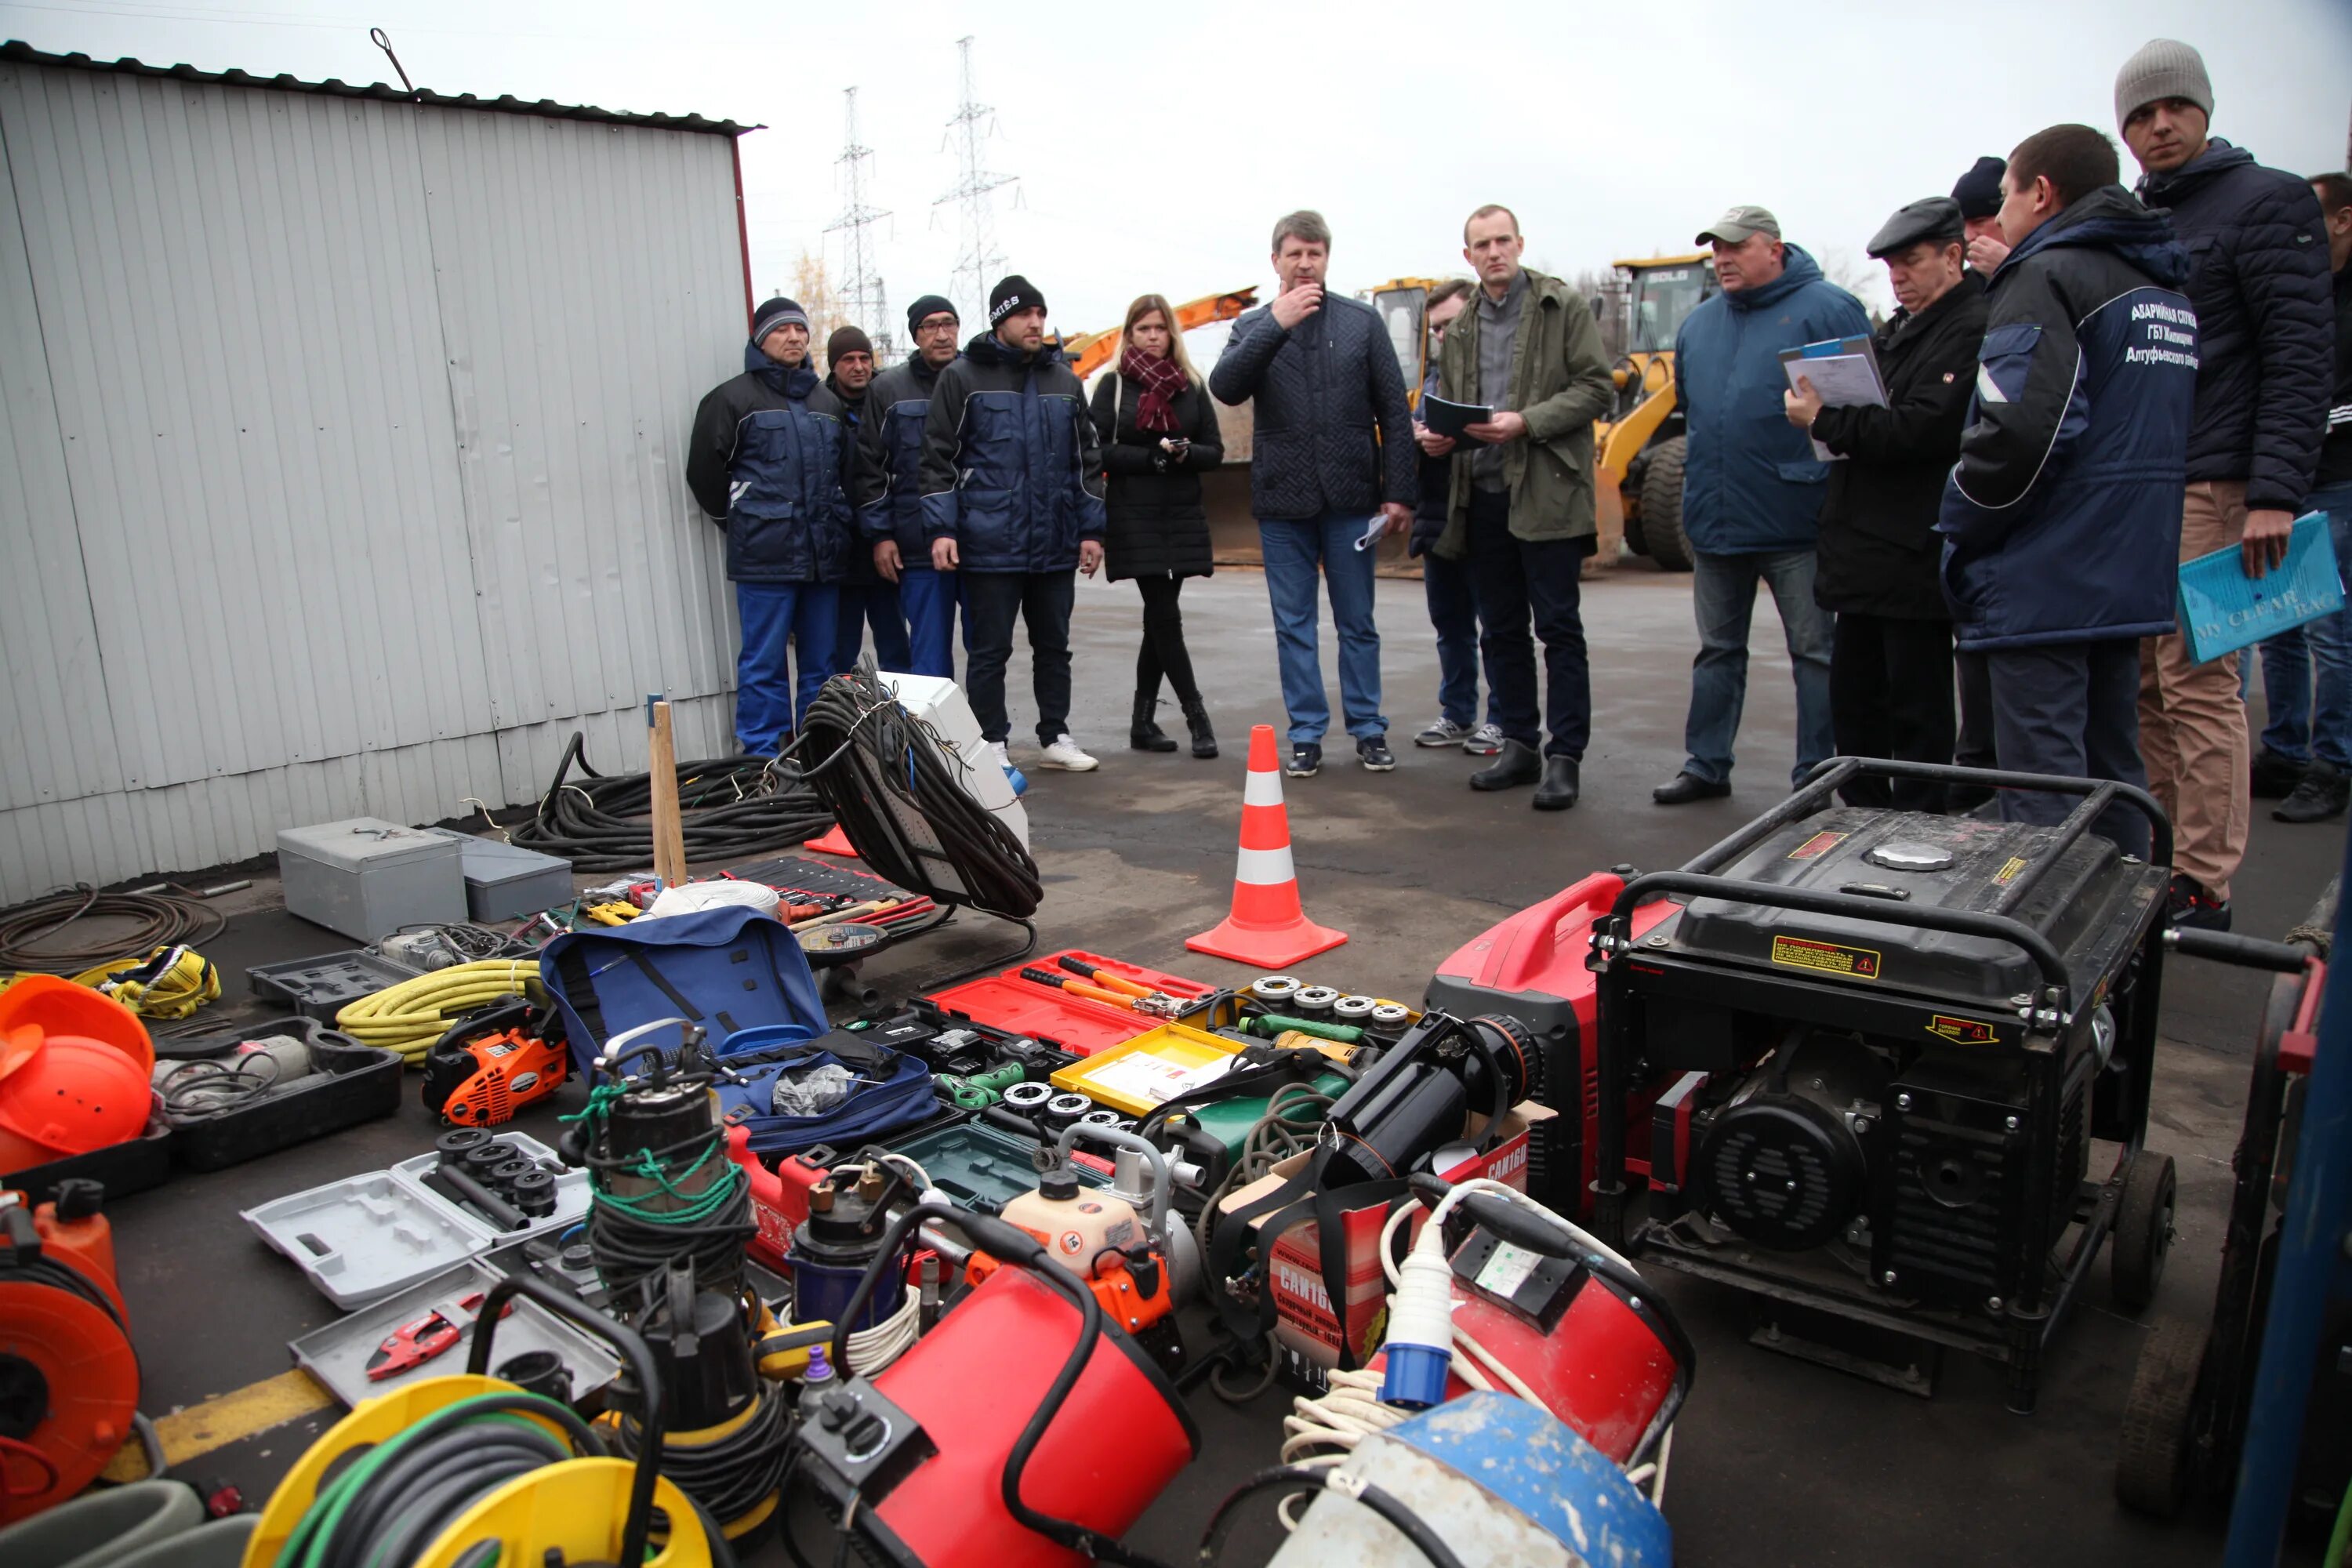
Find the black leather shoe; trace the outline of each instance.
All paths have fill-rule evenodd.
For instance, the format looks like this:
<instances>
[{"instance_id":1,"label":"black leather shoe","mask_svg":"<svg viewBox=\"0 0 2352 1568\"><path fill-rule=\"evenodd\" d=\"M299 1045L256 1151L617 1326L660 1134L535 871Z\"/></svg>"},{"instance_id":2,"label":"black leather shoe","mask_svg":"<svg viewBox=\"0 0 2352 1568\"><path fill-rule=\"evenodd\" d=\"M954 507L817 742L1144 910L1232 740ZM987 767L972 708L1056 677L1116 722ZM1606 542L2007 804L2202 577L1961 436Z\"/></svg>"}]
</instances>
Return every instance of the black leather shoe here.
<instances>
[{"instance_id":1,"label":"black leather shoe","mask_svg":"<svg viewBox=\"0 0 2352 1568\"><path fill-rule=\"evenodd\" d=\"M1699 800L1728 796L1731 792L1728 781L1710 782L1686 771L1678 773L1674 780L1653 790L1654 803L1665 805L1675 805Z\"/></svg>"},{"instance_id":2,"label":"black leather shoe","mask_svg":"<svg viewBox=\"0 0 2352 1568\"><path fill-rule=\"evenodd\" d=\"M1543 760L1534 749L1516 740L1506 739L1496 761L1487 767L1470 774L1469 786L1477 791L1497 791L1536 783L1544 773Z\"/></svg>"},{"instance_id":3,"label":"black leather shoe","mask_svg":"<svg viewBox=\"0 0 2352 1568\"><path fill-rule=\"evenodd\" d=\"M1213 759L1219 755L1219 749L1210 717L1203 704L1197 700L1182 708L1190 733L1192 755L1197 759Z\"/></svg>"},{"instance_id":4,"label":"black leather shoe","mask_svg":"<svg viewBox=\"0 0 2352 1568\"><path fill-rule=\"evenodd\" d=\"M2259 751L2250 765L2250 793L2255 798L2282 799L2291 795L2301 782L2308 764L2286 758L2265 747Z\"/></svg>"},{"instance_id":5,"label":"black leather shoe","mask_svg":"<svg viewBox=\"0 0 2352 1568\"><path fill-rule=\"evenodd\" d=\"M2352 795L2352 784L2344 773L2325 762L2315 759L2293 792L2271 813L2275 820L2289 823L2306 823L2325 820L2343 814Z\"/></svg>"},{"instance_id":6,"label":"black leather shoe","mask_svg":"<svg viewBox=\"0 0 2352 1568\"><path fill-rule=\"evenodd\" d=\"M1156 698L1139 693L1135 699L1130 731L1130 748L1136 750L1155 752L1173 752L1178 749L1177 742L1160 729L1155 721Z\"/></svg>"},{"instance_id":7,"label":"black leather shoe","mask_svg":"<svg viewBox=\"0 0 2352 1568\"><path fill-rule=\"evenodd\" d=\"M1555 756L1544 759L1542 779L1533 796L1532 805L1538 811L1554 811L1569 809L1577 804L1580 794L1580 764L1577 759Z\"/></svg>"}]
</instances>

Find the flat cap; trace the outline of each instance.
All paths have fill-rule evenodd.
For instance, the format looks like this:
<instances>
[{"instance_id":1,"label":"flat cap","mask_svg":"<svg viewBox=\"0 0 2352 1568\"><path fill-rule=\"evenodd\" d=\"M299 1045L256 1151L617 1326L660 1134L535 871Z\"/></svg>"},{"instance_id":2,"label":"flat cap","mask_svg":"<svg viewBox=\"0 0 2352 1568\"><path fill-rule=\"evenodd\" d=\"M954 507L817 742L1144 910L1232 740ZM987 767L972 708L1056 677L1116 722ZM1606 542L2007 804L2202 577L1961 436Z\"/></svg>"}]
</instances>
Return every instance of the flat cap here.
<instances>
[{"instance_id":1,"label":"flat cap","mask_svg":"<svg viewBox=\"0 0 2352 1568\"><path fill-rule=\"evenodd\" d=\"M1695 244L1706 245L1718 240L1730 245L1741 244L1756 234L1762 233L1776 240L1782 237L1779 220L1770 211L1759 205L1741 205L1732 206L1712 225L1696 237Z\"/></svg>"},{"instance_id":2,"label":"flat cap","mask_svg":"<svg viewBox=\"0 0 2352 1568\"><path fill-rule=\"evenodd\" d=\"M1965 226L1959 204L1948 197L1927 197L1908 204L1897 210L1870 240L1865 250L1872 259L1883 259L1922 242L1959 243L1964 239Z\"/></svg>"}]
</instances>

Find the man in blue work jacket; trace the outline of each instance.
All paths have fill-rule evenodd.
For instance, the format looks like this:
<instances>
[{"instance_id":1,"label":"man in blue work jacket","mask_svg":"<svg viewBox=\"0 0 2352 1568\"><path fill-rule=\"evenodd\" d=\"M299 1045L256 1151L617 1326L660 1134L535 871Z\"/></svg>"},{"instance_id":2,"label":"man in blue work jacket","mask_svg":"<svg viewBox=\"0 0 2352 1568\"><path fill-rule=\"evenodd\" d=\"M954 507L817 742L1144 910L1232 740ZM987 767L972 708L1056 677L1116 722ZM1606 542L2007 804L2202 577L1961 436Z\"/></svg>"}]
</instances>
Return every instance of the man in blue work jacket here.
<instances>
[{"instance_id":1,"label":"man in blue work jacket","mask_svg":"<svg viewBox=\"0 0 2352 1568\"><path fill-rule=\"evenodd\" d=\"M850 437L842 405L808 363L811 336L808 319L799 303L778 296L759 308L744 355L744 372L710 391L698 408L689 440L686 479L698 503L726 531L726 570L735 588L741 627L735 729L739 748L746 755L772 755L788 741L829 675L836 628L837 586L845 575L852 531L845 482ZM797 647L797 681L787 669L787 639Z\"/></svg>"},{"instance_id":2,"label":"man in blue work jacket","mask_svg":"<svg viewBox=\"0 0 2352 1568\"><path fill-rule=\"evenodd\" d=\"M1045 301L1034 284L1015 274L1001 280L990 293L991 331L971 338L962 357L940 370L928 413L921 478L923 524L936 570L959 574L968 643L967 696L999 764L1010 767L1005 678L1016 616L1026 625L1031 648L1042 765L1065 771L1089 772L1099 765L1067 731L1072 681L1069 635L1076 570L1091 575L1102 565L1107 517L1097 435L1079 381L1056 345L1045 342Z\"/></svg>"},{"instance_id":3,"label":"man in blue work jacket","mask_svg":"<svg viewBox=\"0 0 2352 1568\"><path fill-rule=\"evenodd\" d=\"M940 371L959 357L960 321L952 302L937 294L925 294L908 307L908 319L914 352L906 362L884 371L872 383L860 431L855 495L862 544L880 579L897 584L898 606L906 626L909 673L952 679L958 579L934 568L923 528L920 477L926 422Z\"/></svg>"}]
</instances>

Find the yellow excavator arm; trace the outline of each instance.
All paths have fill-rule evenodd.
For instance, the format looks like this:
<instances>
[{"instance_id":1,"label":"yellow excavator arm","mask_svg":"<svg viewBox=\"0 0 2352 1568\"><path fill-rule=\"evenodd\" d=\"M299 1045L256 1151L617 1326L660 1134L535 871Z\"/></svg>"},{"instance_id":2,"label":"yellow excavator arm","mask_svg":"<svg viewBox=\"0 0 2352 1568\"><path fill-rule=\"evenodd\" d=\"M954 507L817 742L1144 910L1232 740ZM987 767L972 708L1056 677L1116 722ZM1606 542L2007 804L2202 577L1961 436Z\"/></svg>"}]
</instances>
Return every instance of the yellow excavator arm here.
<instances>
[{"instance_id":1,"label":"yellow excavator arm","mask_svg":"<svg viewBox=\"0 0 2352 1568\"><path fill-rule=\"evenodd\" d=\"M1181 332L1217 321L1233 320L1255 306L1256 288L1252 286L1236 290L1203 296L1175 306L1177 331ZM1121 332L1117 329L1107 329L1063 338L1061 348L1082 382L1106 364L1118 349Z\"/></svg>"}]
</instances>

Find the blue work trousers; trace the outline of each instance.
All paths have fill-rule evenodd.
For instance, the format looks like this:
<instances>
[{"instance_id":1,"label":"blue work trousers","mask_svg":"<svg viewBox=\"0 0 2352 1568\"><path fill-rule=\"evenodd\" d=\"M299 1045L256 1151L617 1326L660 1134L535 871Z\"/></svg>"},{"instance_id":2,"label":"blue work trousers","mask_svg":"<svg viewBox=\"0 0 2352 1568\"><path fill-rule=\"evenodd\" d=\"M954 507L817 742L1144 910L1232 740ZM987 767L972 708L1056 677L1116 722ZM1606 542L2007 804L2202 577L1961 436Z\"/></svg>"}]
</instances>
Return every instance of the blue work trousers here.
<instances>
[{"instance_id":1,"label":"blue work trousers","mask_svg":"<svg viewBox=\"0 0 2352 1568\"><path fill-rule=\"evenodd\" d=\"M742 637L739 659L735 731L739 751L745 755L773 755L782 737L796 731L795 715L804 715L831 673L835 641L838 591L835 585L816 584L735 584ZM798 671L795 681L788 666L788 640L793 650L790 662Z\"/></svg>"}]
</instances>

